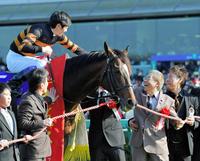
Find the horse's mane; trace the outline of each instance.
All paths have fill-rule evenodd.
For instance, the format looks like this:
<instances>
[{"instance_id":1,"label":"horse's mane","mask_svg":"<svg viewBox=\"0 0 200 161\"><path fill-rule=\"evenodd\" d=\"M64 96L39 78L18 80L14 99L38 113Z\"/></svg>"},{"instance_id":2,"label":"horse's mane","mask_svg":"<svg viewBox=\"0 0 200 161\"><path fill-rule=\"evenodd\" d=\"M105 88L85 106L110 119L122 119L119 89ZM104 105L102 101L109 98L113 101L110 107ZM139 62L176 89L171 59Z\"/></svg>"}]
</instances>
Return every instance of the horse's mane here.
<instances>
[{"instance_id":1,"label":"horse's mane","mask_svg":"<svg viewBox=\"0 0 200 161\"><path fill-rule=\"evenodd\" d=\"M70 72L74 73L73 72L74 69L71 67L77 67L77 69L82 69L86 67L84 66L90 66L90 64L92 69L95 66L91 66L94 64L97 66L101 64L102 61L105 61L106 57L107 58L106 54L102 51L93 51L88 54L84 54L79 56L77 56L70 58L66 61L66 65L68 65L67 69L70 69ZM120 59L123 63L127 65L130 75L132 74L132 70L130 61L127 54L124 52L117 49L113 49L113 51Z\"/></svg>"},{"instance_id":2,"label":"horse's mane","mask_svg":"<svg viewBox=\"0 0 200 161\"><path fill-rule=\"evenodd\" d=\"M97 66L101 64L101 62L106 60L106 55L102 52L92 52L89 54L85 54L78 56L77 56L67 59L66 64L67 68L65 68L70 70L70 73L77 72L77 70L81 69L84 74L84 70L86 66L87 67L87 71L89 67L94 68L94 63L96 67ZM76 69L74 68L75 66L76 68Z\"/></svg>"}]
</instances>

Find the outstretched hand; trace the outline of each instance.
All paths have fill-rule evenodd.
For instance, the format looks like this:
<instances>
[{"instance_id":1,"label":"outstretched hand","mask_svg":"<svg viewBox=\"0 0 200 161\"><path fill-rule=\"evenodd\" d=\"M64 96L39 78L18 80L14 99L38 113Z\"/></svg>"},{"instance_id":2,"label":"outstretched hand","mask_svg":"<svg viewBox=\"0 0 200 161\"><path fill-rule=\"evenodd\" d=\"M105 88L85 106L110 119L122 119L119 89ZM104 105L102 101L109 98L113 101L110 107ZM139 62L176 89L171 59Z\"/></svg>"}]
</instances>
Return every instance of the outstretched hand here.
<instances>
[{"instance_id":1,"label":"outstretched hand","mask_svg":"<svg viewBox=\"0 0 200 161\"><path fill-rule=\"evenodd\" d=\"M50 88L48 95L51 99L53 103L54 102L58 99L58 97L60 96L56 95L56 90L53 86L52 88Z\"/></svg>"},{"instance_id":2,"label":"outstretched hand","mask_svg":"<svg viewBox=\"0 0 200 161\"><path fill-rule=\"evenodd\" d=\"M46 54L45 55L49 56L50 57L53 51L51 47L49 46L44 46L46 47L42 47L42 52Z\"/></svg>"}]
</instances>

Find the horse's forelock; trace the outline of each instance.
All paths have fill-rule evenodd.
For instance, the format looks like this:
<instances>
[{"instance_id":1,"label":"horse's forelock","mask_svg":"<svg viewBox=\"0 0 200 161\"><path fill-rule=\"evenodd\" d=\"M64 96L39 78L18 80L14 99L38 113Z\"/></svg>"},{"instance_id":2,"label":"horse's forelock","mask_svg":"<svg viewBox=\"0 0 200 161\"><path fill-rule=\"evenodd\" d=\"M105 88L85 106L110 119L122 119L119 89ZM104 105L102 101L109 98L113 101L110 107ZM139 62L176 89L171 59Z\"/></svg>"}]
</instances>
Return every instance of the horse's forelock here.
<instances>
[{"instance_id":1,"label":"horse's forelock","mask_svg":"<svg viewBox=\"0 0 200 161\"><path fill-rule=\"evenodd\" d=\"M130 76L132 74L132 70L130 61L128 55L129 54L124 53L124 52L117 49L113 49L114 53L118 56L123 63L127 65Z\"/></svg>"}]
</instances>

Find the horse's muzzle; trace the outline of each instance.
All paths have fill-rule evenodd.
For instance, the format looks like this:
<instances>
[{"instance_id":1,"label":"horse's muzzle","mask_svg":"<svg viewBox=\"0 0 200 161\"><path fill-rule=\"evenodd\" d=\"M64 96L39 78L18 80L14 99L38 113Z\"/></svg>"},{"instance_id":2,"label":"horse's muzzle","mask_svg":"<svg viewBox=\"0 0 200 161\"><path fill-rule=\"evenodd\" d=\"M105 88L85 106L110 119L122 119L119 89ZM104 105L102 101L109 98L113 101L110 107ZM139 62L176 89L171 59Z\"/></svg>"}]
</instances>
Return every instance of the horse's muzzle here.
<instances>
[{"instance_id":1,"label":"horse's muzzle","mask_svg":"<svg viewBox=\"0 0 200 161\"><path fill-rule=\"evenodd\" d=\"M137 103L135 103L137 102L131 99L128 99L127 104L126 102L126 106L129 110L135 107Z\"/></svg>"}]
</instances>

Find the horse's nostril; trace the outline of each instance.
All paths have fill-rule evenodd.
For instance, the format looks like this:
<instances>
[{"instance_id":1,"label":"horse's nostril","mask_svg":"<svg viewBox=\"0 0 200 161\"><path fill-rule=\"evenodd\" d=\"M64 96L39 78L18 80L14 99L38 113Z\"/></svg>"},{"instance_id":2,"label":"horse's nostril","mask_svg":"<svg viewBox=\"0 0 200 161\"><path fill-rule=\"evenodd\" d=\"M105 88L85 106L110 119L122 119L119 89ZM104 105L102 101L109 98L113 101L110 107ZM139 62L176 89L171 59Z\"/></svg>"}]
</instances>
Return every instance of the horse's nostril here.
<instances>
[{"instance_id":1,"label":"horse's nostril","mask_svg":"<svg viewBox=\"0 0 200 161\"><path fill-rule=\"evenodd\" d=\"M127 102L127 106L130 108L133 108L134 107L136 103L131 99L130 98Z\"/></svg>"},{"instance_id":2,"label":"horse's nostril","mask_svg":"<svg viewBox=\"0 0 200 161\"><path fill-rule=\"evenodd\" d=\"M127 102L127 107L131 109L132 108L134 104L132 100L130 98Z\"/></svg>"}]
</instances>

